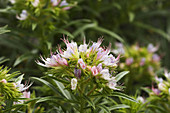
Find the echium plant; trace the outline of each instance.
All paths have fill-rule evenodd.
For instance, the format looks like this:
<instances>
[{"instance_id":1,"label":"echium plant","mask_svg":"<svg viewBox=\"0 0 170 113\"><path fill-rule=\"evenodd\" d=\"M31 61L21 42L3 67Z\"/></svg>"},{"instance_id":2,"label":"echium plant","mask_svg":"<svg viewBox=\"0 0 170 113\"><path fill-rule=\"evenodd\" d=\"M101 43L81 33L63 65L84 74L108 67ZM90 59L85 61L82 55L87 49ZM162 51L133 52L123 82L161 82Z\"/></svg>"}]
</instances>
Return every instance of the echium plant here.
<instances>
[{"instance_id":1,"label":"echium plant","mask_svg":"<svg viewBox=\"0 0 170 113\"><path fill-rule=\"evenodd\" d=\"M20 73L18 72L14 72L10 74L8 72L11 70L7 68L9 67L5 67L1 66L0 69L0 112L4 112L5 113L7 109L9 110L12 106L13 105L20 104L24 103L24 102L26 98L30 98L30 93L29 91L25 91L31 86L29 85L25 85L21 84L22 78L23 80L23 75L20 75ZM19 75L21 76L17 77L19 78L13 78Z\"/></svg>"},{"instance_id":2,"label":"echium plant","mask_svg":"<svg viewBox=\"0 0 170 113\"><path fill-rule=\"evenodd\" d=\"M146 103L149 103L150 107L149 106L146 110L150 113L169 113L170 111L170 72L169 74L167 70L165 70L164 75L163 77L157 77L156 75L154 82L156 84L152 84L152 85L151 89L147 88L143 88L149 95L148 99L147 97L146 99Z\"/></svg>"},{"instance_id":3,"label":"echium plant","mask_svg":"<svg viewBox=\"0 0 170 113\"><path fill-rule=\"evenodd\" d=\"M63 39L64 43L65 43L67 48L63 51L60 47L54 55L52 52L50 58L44 58L41 56L42 63L41 61L37 61L37 65L38 64L45 67L50 68L48 72L49 78L53 78L52 80L55 82L61 91L65 98L64 99L60 99L56 102L61 101L60 104L64 101L71 103L67 106L71 106L71 110L68 110L69 107L66 108L66 110L71 111L72 110L76 112L78 111L82 113L90 112L94 112L105 111L109 112L114 109L117 109L113 105L117 103L109 96L117 96L135 101L135 100L122 93L117 91L122 89L118 82L124 75L128 73L128 71L122 72L116 75L116 70L117 64L119 60L119 54L116 59L110 52L111 45L106 48L100 46L103 40L101 37L97 42L93 42L90 47L90 43L86 44L84 39L84 43L79 46L73 41L69 42L68 39ZM50 83L42 79L33 77L33 78L38 80L44 83L54 90L53 86L51 85L55 83ZM38 101L40 102L51 98L46 97L46 98ZM64 104L60 106L64 109ZM129 107L127 106L120 106L118 107ZM101 102L105 102L102 105ZM53 100L54 101L55 97Z\"/></svg>"},{"instance_id":4,"label":"echium plant","mask_svg":"<svg viewBox=\"0 0 170 113\"><path fill-rule=\"evenodd\" d=\"M134 88L135 86L135 89L139 89L142 86L150 85L152 81L156 75L156 73L160 68L160 58L161 58L158 54L154 53L158 50L158 46L153 46L153 44L149 44L148 47L138 47L140 46L136 44L129 47L129 46L126 47L121 44L122 43L116 43L117 49L112 51L115 53L121 53L122 55L121 61L119 65L119 69L120 71L125 70L129 70L130 72L125 78L126 91L129 93L133 93L134 94L135 92Z\"/></svg>"},{"instance_id":5,"label":"echium plant","mask_svg":"<svg viewBox=\"0 0 170 113\"><path fill-rule=\"evenodd\" d=\"M10 6L9 10L10 12L14 12L16 14L16 18L18 21L20 26L25 28L29 28L26 30L30 30L34 31L31 37L38 38L39 46L39 48L44 54L47 53L47 48L46 46L49 41L53 40L53 36L57 33L63 33L63 32L67 34L67 33L68 32L60 27L66 25L67 21L69 17L67 12L70 9L75 5L75 1L72 0L68 2L65 0L9 0Z\"/></svg>"}]
</instances>

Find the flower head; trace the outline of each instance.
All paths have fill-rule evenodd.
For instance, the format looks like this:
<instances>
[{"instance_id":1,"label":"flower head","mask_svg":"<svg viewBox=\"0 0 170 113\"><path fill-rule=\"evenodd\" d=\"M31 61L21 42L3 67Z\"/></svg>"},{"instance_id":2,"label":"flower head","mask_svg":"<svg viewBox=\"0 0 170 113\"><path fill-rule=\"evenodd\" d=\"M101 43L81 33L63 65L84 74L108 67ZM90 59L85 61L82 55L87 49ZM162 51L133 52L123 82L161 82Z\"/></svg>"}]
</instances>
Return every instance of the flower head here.
<instances>
[{"instance_id":1,"label":"flower head","mask_svg":"<svg viewBox=\"0 0 170 113\"><path fill-rule=\"evenodd\" d=\"M53 6L57 6L61 0L51 0L51 2Z\"/></svg>"},{"instance_id":2,"label":"flower head","mask_svg":"<svg viewBox=\"0 0 170 113\"><path fill-rule=\"evenodd\" d=\"M155 63L156 62L160 61L160 56L157 54L153 54L152 59Z\"/></svg>"},{"instance_id":3,"label":"flower head","mask_svg":"<svg viewBox=\"0 0 170 113\"><path fill-rule=\"evenodd\" d=\"M159 47L159 46L154 47L153 44L149 44L147 50L151 53L153 53L157 51Z\"/></svg>"},{"instance_id":4,"label":"flower head","mask_svg":"<svg viewBox=\"0 0 170 113\"><path fill-rule=\"evenodd\" d=\"M131 65L133 62L134 61L132 57L128 58L126 60L126 65Z\"/></svg>"},{"instance_id":5,"label":"flower head","mask_svg":"<svg viewBox=\"0 0 170 113\"><path fill-rule=\"evenodd\" d=\"M35 7L37 7L39 4L39 0L35 0L32 2L30 3Z\"/></svg>"},{"instance_id":6,"label":"flower head","mask_svg":"<svg viewBox=\"0 0 170 113\"><path fill-rule=\"evenodd\" d=\"M21 14L19 15L21 16L16 15L16 18L19 20L26 20L28 16L28 14L26 10L22 10Z\"/></svg>"}]
</instances>

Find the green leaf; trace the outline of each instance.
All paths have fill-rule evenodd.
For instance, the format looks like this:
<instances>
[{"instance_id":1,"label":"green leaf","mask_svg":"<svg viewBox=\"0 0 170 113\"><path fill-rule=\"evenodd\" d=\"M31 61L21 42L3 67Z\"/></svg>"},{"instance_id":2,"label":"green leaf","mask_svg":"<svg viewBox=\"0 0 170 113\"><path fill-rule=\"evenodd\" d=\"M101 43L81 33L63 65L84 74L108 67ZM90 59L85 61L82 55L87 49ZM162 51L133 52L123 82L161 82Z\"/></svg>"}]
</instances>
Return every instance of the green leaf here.
<instances>
[{"instance_id":1,"label":"green leaf","mask_svg":"<svg viewBox=\"0 0 170 113\"><path fill-rule=\"evenodd\" d=\"M153 31L153 32L157 33L165 38L169 41L170 41L170 37L167 33L160 29L155 28L149 25L139 22L134 22L135 25L142 28Z\"/></svg>"},{"instance_id":2,"label":"green leaf","mask_svg":"<svg viewBox=\"0 0 170 113\"><path fill-rule=\"evenodd\" d=\"M117 82L123 77L130 72L128 71L124 71L122 72L121 72L115 76L116 82Z\"/></svg>"},{"instance_id":3,"label":"green leaf","mask_svg":"<svg viewBox=\"0 0 170 113\"><path fill-rule=\"evenodd\" d=\"M110 94L110 96L115 96L123 98L131 101L134 102L138 103L138 101L137 101L133 98L127 95L120 92L112 92L114 93Z\"/></svg>"},{"instance_id":4,"label":"green leaf","mask_svg":"<svg viewBox=\"0 0 170 113\"><path fill-rule=\"evenodd\" d=\"M62 93L66 98L71 100L71 96L69 92L65 89L65 87L62 83L55 80L53 81L55 82Z\"/></svg>"},{"instance_id":5,"label":"green leaf","mask_svg":"<svg viewBox=\"0 0 170 113\"><path fill-rule=\"evenodd\" d=\"M39 103L47 101L55 101L62 100L63 102L64 98L60 97L53 96L49 96L47 97L42 97L35 103Z\"/></svg>"},{"instance_id":6,"label":"green leaf","mask_svg":"<svg viewBox=\"0 0 170 113\"><path fill-rule=\"evenodd\" d=\"M105 33L113 37L123 43L124 43L124 40L118 35L112 31L109 30L98 26L92 28L94 29L101 32Z\"/></svg>"},{"instance_id":7,"label":"green leaf","mask_svg":"<svg viewBox=\"0 0 170 113\"><path fill-rule=\"evenodd\" d=\"M128 14L129 18L129 22L133 22L134 18L135 18L135 14L133 12L129 12Z\"/></svg>"},{"instance_id":8,"label":"green leaf","mask_svg":"<svg viewBox=\"0 0 170 113\"><path fill-rule=\"evenodd\" d=\"M30 53L26 53L22 55L15 60L17 61L15 61L13 66L15 67L16 66L21 63L21 62L31 58L34 56Z\"/></svg>"},{"instance_id":9,"label":"green leaf","mask_svg":"<svg viewBox=\"0 0 170 113\"><path fill-rule=\"evenodd\" d=\"M109 109L107 109L109 108L104 105L98 105L96 106L100 108L107 113L111 113Z\"/></svg>"},{"instance_id":10,"label":"green leaf","mask_svg":"<svg viewBox=\"0 0 170 113\"><path fill-rule=\"evenodd\" d=\"M10 32L10 30L6 30L7 26L7 25L3 27L0 27L0 34L3 34L7 32Z\"/></svg>"},{"instance_id":11,"label":"green leaf","mask_svg":"<svg viewBox=\"0 0 170 113\"><path fill-rule=\"evenodd\" d=\"M123 104L117 104L119 105L114 105L110 107L109 108L110 111L117 109L126 108L130 108L130 106Z\"/></svg>"},{"instance_id":12,"label":"green leaf","mask_svg":"<svg viewBox=\"0 0 170 113\"><path fill-rule=\"evenodd\" d=\"M4 63L5 62L10 60L8 59L7 59L4 57L0 57L0 64Z\"/></svg>"},{"instance_id":13,"label":"green leaf","mask_svg":"<svg viewBox=\"0 0 170 113\"><path fill-rule=\"evenodd\" d=\"M55 93L61 95L59 96L64 96L55 88L56 87L47 81L40 78L35 77L31 77L31 79L36 80L43 83L52 89Z\"/></svg>"},{"instance_id":14,"label":"green leaf","mask_svg":"<svg viewBox=\"0 0 170 113\"><path fill-rule=\"evenodd\" d=\"M97 24L96 22L92 22L94 23L86 24L85 25L81 27L73 33L74 38L75 37L79 34L87 29L92 28L93 28L98 25Z\"/></svg>"},{"instance_id":15,"label":"green leaf","mask_svg":"<svg viewBox=\"0 0 170 113\"><path fill-rule=\"evenodd\" d=\"M94 105L93 101L90 101L92 100L85 95L83 95L84 99L89 103L89 105L93 107L94 110L95 108L95 103Z\"/></svg>"}]
</instances>

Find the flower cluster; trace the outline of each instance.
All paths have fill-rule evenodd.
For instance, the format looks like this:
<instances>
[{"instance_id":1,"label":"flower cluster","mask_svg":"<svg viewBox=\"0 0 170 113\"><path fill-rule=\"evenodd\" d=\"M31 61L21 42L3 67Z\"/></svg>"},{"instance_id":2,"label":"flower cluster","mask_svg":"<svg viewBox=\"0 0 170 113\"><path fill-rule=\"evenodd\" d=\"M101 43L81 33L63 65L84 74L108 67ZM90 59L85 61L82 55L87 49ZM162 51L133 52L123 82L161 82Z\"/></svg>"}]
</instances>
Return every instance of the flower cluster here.
<instances>
[{"instance_id":1,"label":"flower cluster","mask_svg":"<svg viewBox=\"0 0 170 113\"><path fill-rule=\"evenodd\" d=\"M137 70L142 68L146 71L143 72L147 72L151 75L154 75L154 73L158 68L159 70L160 64L160 57L159 55L155 53L158 49L158 46L154 47L153 44L149 44L147 48L145 47L139 47L138 45L134 45L130 47L126 48L121 44L116 44L118 45L116 50L114 50L112 51L116 54L119 53L124 55L125 56L121 59L123 59L125 63L120 63L120 68L124 69L127 68L130 70L131 69L137 69ZM123 46L120 46L121 45Z\"/></svg>"},{"instance_id":2,"label":"flower cluster","mask_svg":"<svg viewBox=\"0 0 170 113\"><path fill-rule=\"evenodd\" d=\"M125 78L126 80L125 85L127 85L129 87L133 87L135 83L146 85L149 85L152 81L156 75L155 73L160 69L160 58L161 58L158 54L154 53L158 50L158 46L153 46L153 44L149 44L148 47L138 47L140 46L136 44L129 47L124 47L123 44L119 43L116 43L117 49L113 50L112 52L116 54L122 54L123 57L120 59L122 60L120 64L119 65L119 70L121 71L126 70L130 71L129 76L128 74ZM128 88L127 89L128 91Z\"/></svg>"},{"instance_id":3,"label":"flower cluster","mask_svg":"<svg viewBox=\"0 0 170 113\"><path fill-rule=\"evenodd\" d=\"M30 87L30 85L28 86L21 84L22 78L23 80L23 75L22 75L15 79L16 80L14 81L11 80L15 78L14 77L20 74L21 73L15 72L11 74L8 74L9 70L7 67L3 68L4 67L0 67L0 105L6 106L5 105L5 101L9 99L10 100L16 101L14 103L14 104L18 103L22 103L25 101L23 100L16 100L16 98L21 98L19 97L25 98L29 98L30 96L30 92L25 91Z\"/></svg>"},{"instance_id":4,"label":"flower cluster","mask_svg":"<svg viewBox=\"0 0 170 113\"><path fill-rule=\"evenodd\" d=\"M50 3L51 1L51 6L49 7L53 6L51 7L57 7L55 6L59 7L64 10L67 10L71 8L67 2L66 0L51 0ZM26 4L31 4L31 7L38 8L42 7L42 4L44 4L44 1L36 0L31 0L29 1L24 2L23 0L23 3L29 2ZM16 15L16 17L17 19L22 21L27 19L29 15L28 11L25 9L23 9L19 15L20 16ZM11 4L15 5L20 4L21 4L20 1L14 0L9 0Z\"/></svg>"},{"instance_id":5,"label":"flower cluster","mask_svg":"<svg viewBox=\"0 0 170 113\"><path fill-rule=\"evenodd\" d=\"M165 77L165 81L163 78L158 78L156 75L155 79L157 84L158 84L158 88L156 88L152 87L152 92L153 90L154 94L158 95L162 94L160 95L165 94L170 96L170 71L169 74L167 70L165 70L164 77Z\"/></svg>"},{"instance_id":6,"label":"flower cluster","mask_svg":"<svg viewBox=\"0 0 170 113\"><path fill-rule=\"evenodd\" d=\"M84 39L84 43L79 46L78 46L76 42L71 41L70 43L67 39L63 39L63 40L66 45L66 50L63 50L59 47L58 51L57 49L57 54L51 54L51 57L47 58L44 58L41 56L42 63L41 61L36 61L37 63L38 64L45 67L49 67L55 70L54 72L60 72L65 73L66 79L67 80L69 79L72 91L73 90L75 90L78 86L79 88L79 84L90 83L90 81L93 81L93 83L96 83L96 88L100 89L106 87L108 87L115 90L118 89L117 86L116 80L114 75L115 71L115 69L119 60L119 55L116 59L110 52L111 45L110 44L108 48L101 47L101 42L102 44L103 39L99 38L97 42L92 42L92 43L91 47L90 44L86 44ZM63 80L63 76L56 76L62 78Z\"/></svg>"}]
</instances>

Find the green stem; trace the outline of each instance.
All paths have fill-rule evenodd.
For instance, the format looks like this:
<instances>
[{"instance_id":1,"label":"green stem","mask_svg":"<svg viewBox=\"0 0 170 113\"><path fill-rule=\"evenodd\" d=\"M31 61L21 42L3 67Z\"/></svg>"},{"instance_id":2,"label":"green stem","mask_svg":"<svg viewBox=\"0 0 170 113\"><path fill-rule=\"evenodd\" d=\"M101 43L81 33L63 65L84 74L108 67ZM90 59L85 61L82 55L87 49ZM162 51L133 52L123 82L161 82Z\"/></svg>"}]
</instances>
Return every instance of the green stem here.
<instances>
[{"instance_id":1,"label":"green stem","mask_svg":"<svg viewBox=\"0 0 170 113\"><path fill-rule=\"evenodd\" d=\"M83 97L84 91L84 82L83 84L82 82L80 91L81 101L80 99L81 103L80 101L81 105L80 104L81 108L80 106L80 112L83 113L85 113L84 106L85 108L85 102Z\"/></svg>"}]
</instances>

